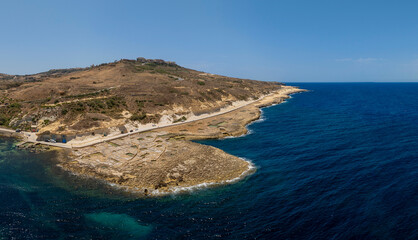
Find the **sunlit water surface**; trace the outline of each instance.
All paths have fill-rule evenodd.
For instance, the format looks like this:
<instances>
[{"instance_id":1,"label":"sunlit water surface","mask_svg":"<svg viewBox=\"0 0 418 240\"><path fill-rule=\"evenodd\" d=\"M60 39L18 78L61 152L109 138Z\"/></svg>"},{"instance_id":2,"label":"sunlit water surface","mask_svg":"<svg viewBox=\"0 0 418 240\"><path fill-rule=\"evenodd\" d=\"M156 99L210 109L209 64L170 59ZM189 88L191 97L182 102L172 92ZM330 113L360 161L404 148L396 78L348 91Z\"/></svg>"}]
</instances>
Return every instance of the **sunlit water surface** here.
<instances>
[{"instance_id":1,"label":"sunlit water surface","mask_svg":"<svg viewBox=\"0 0 418 240\"><path fill-rule=\"evenodd\" d=\"M241 137L222 140L200 142L218 147L229 153L252 161L257 167L256 173L235 184L154 199L139 199L90 179L81 179L54 168L53 153L38 155L14 149L12 139L0 139L0 239L220 239L418 239L418 84L406 84L341 83L337 84L298 84L312 92L298 94L283 104L263 109L263 120L249 126L251 134Z\"/></svg>"}]
</instances>

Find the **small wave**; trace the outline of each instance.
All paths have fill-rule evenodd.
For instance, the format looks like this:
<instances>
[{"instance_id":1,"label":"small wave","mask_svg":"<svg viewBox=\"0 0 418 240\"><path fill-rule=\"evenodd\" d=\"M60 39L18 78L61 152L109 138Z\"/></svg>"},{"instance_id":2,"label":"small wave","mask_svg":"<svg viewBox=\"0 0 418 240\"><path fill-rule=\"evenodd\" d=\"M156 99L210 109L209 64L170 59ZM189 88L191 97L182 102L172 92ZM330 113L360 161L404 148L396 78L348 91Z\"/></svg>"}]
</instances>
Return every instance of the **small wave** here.
<instances>
[{"instance_id":1,"label":"small wave","mask_svg":"<svg viewBox=\"0 0 418 240\"><path fill-rule=\"evenodd\" d=\"M260 112L259 118L255 120L254 120L248 124L246 125L248 126L254 123L261 122L265 121L267 118L266 119L263 109L264 108L266 107L261 107L263 108L259 108Z\"/></svg>"},{"instance_id":2,"label":"small wave","mask_svg":"<svg viewBox=\"0 0 418 240\"><path fill-rule=\"evenodd\" d=\"M183 193L192 192L199 190L217 186L225 185L235 183L254 173L257 168L251 161L245 158L240 158L248 163L248 168L242 173L237 177L232 179L226 180L219 182L206 182L191 186L183 187L171 187L164 191L157 190L153 190L149 192L149 196L157 197L169 195L175 195ZM141 188L134 187L122 186L118 184L109 182L105 180L99 180L114 188L120 190L130 193L135 194L143 194L145 189Z\"/></svg>"},{"instance_id":3,"label":"small wave","mask_svg":"<svg viewBox=\"0 0 418 240\"><path fill-rule=\"evenodd\" d=\"M247 136L254 133L255 132L251 129L248 129L248 125L249 126L255 123L259 123L263 122L267 119L264 115L264 113L262 109L259 110L261 111L260 118L251 122L245 126L247 130L247 132L241 135L237 136L228 136L218 140L221 140L226 139L239 138Z\"/></svg>"},{"instance_id":4,"label":"small wave","mask_svg":"<svg viewBox=\"0 0 418 240\"><path fill-rule=\"evenodd\" d=\"M253 133L254 131L250 129L247 129L247 132L241 135L237 136L227 136L223 138L217 140L231 139L235 138L239 138L244 137Z\"/></svg>"},{"instance_id":5,"label":"small wave","mask_svg":"<svg viewBox=\"0 0 418 240\"><path fill-rule=\"evenodd\" d=\"M266 106L262 108L261 109L261 110L265 108L268 108L275 107L275 106L283 104L288 103L288 100L292 98L292 96L289 96L288 98L279 103L274 103L268 106Z\"/></svg>"},{"instance_id":6,"label":"small wave","mask_svg":"<svg viewBox=\"0 0 418 240\"><path fill-rule=\"evenodd\" d=\"M251 161L244 158L240 158L243 160L247 162L248 164L248 169L242 173L241 174L241 175L235 178L218 182L206 182L191 186L185 187L174 187L170 188L166 191L153 190L151 193L152 196L160 196L174 194L178 194L182 193L191 192L202 189L208 189L206 188L217 186L231 184L239 181L243 179L256 171L256 167Z\"/></svg>"},{"instance_id":7,"label":"small wave","mask_svg":"<svg viewBox=\"0 0 418 240\"><path fill-rule=\"evenodd\" d=\"M260 123L266 121L267 118L265 117L264 112L261 108L260 110L260 117L257 119L253 121L246 125L246 127L253 125L251 124ZM250 131L252 130L247 130Z\"/></svg>"}]
</instances>

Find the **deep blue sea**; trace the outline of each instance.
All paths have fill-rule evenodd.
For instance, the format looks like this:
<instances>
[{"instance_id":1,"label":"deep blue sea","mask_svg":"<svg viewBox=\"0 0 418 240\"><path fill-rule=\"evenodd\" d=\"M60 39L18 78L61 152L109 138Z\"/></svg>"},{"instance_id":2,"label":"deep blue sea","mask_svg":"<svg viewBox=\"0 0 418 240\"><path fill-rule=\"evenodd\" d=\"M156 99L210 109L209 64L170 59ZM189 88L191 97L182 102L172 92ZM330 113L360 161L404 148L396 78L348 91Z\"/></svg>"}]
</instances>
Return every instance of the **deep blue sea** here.
<instances>
[{"instance_id":1,"label":"deep blue sea","mask_svg":"<svg viewBox=\"0 0 418 240\"><path fill-rule=\"evenodd\" d=\"M187 194L163 197L155 199L137 199L93 180L81 179L59 170L52 161L53 153L38 155L14 149L12 139L0 139L0 239L248 239L418 239L418 83L315 83L309 84L293 84L312 91L295 95L285 103L263 109L263 118L249 126L251 133L243 137L200 142L218 147L229 153L252 161L257 166L257 171L242 181L231 185L196 191Z\"/></svg>"}]
</instances>

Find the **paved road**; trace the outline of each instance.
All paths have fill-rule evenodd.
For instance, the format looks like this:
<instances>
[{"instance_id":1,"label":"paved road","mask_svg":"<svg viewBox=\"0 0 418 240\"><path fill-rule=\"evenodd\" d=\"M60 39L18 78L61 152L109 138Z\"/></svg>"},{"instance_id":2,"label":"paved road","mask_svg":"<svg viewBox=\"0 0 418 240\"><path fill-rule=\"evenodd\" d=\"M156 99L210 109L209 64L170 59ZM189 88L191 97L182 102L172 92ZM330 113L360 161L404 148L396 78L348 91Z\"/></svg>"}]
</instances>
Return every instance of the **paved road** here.
<instances>
[{"instance_id":1,"label":"paved road","mask_svg":"<svg viewBox=\"0 0 418 240\"><path fill-rule=\"evenodd\" d=\"M9 129L5 128L1 128L0 126L0 132L12 133L19 134L14 130Z\"/></svg>"},{"instance_id":2,"label":"paved road","mask_svg":"<svg viewBox=\"0 0 418 240\"><path fill-rule=\"evenodd\" d=\"M153 130L165 128L173 126L185 124L197 121L214 117L232 112L240 109L260 100L262 99L258 99L258 100L253 101L246 104L242 106L223 112L217 113L204 117L198 119L181 122L169 124L161 126L150 127L148 128L126 133L113 136L104 137L80 144L71 144L71 147L68 147L68 143L66 146L68 148L80 148L89 146L104 142L113 140L128 136L134 134L145 132ZM54 145L52 146L57 146L59 145L56 145L60 143L53 143ZM60 144L59 146L64 145L66 144Z\"/></svg>"},{"instance_id":3,"label":"paved road","mask_svg":"<svg viewBox=\"0 0 418 240\"><path fill-rule=\"evenodd\" d=\"M251 104L259 101L264 98L262 98L250 102L242 106L223 112L212 114L208 116L193 120L169 124L161 126L150 127L145 129L143 129L136 131L120 134L114 136L102 137L99 139L95 139L88 142L79 143L79 144L75 143L71 143L71 140L67 143L57 143L41 141L36 140L38 136L34 133L30 132L23 132L19 133L25 138L25 142L37 143L52 146L69 149L74 148L81 148L117 139L125 137L134 134L145 132L152 130L160 129L178 125L180 125L214 117L232 112L238 110ZM0 131L11 133L17 133L13 130L4 128L0 128Z\"/></svg>"},{"instance_id":4,"label":"paved road","mask_svg":"<svg viewBox=\"0 0 418 240\"><path fill-rule=\"evenodd\" d=\"M67 143L56 143L41 141L36 141L37 137L35 133L27 132L21 132L22 136L25 135L25 141L28 142L37 143L52 146L69 149L74 148L81 148L86 147L105 142L121 138L134 134L165 128L173 126L185 124L209 118L214 117L232 112L240 109L260 100L260 99L248 103L244 105L227 111L214 114L204 117L198 119L181 122L160 126L151 127L131 132L120 134L112 136L103 137L86 142L80 143L71 143L71 140ZM9 130L13 133L15 131Z\"/></svg>"},{"instance_id":5,"label":"paved road","mask_svg":"<svg viewBox=\"0 0 418 240\"><path fill-rule=\"evenodd\" d=\"M69 145L67 145L63 143L54 143L39 141L35 140L37 139L37 137L35 133L27 132L23 132L25 131L19 132L19 133L14 130L0 127L0 132L7 133L15 134L15 136L21 136L24 140L24 142L40 143L41 144L59 147L64 148L73 148Z\"/></svg>"},{"instance_id":6,"label":"paved road","mask_svg":"<svg viewBox=\"0 0 418 240\"><path fill-rule=\"evenodd\" d=\"M208 116L193 120L169 124L161 126L150 127L145 129L143 129L136 131L120 134L114 136L102 137L99 139L95 139L90 141L77 144L78 143L71 143L71 140L67 143L57 143L41 141L36 140L38 136L34 133L30 132L25 132L23 131L19 133L23 136L26 142L37 143L52 146L69 149L74 148L81 148L117 139L125 137L134 134L145 132L152 130L160 129L178 125L180 125L214 117L232 112L238 110L251 104L259 101L265 97L252 101L242 106L223 112L212 114ZM0 128L0 131L11 133L17 133L13 130L4 128Z\"/></svg>"},{"instance_id":7,"label":"paved road","mask_svg":"<svg viewBox=\"0 0 418 240\"><path fill-rule=\"evenodd\" d=\"M74 148L81 148L117 139L125 137L130 135L149 131L159 129L165 128L173 126L180 125L197 121L229 113L230 112L235 111L247 106L253 102L250 103L231 110L211 115L198 119L181 122L160 126L151 127L131 132L120 134L112 136L103 137L86 142L80 143L71 143L71 140L67 143L57 143L41 141L36 140L38 136L34 133L21 131L23 132L18 133L14 130L4 128L0 128L0 131L10 133L19 134L23 137L25 142L37 143L52 146L69 149Z\"/></svg>"},{"instance_id":8,"label":"paved road","mask_svg":"<svg viewBox=\"0 0 418 240\"><path fill-rule=\"evenodd\" d=\"M95 139L87 142L79 143L71 143L71 141L66 144L62 143L56 143L40 141L37 141L37 134L30 132L21 132L20 134L24 137L26 142L38 143L41 144L69 149L74 148L81 148L94 145L100 143L117 139L131 135L152 130L160 129L178 125L186 124L192 122L210 118L229 113L240 109L261 100L265 97L271 95L272 93L267 95L262 98L252 101L242 106L223 112L212 114L208 116L193 120L186 121L182 122L169 124L161 126L157 126L126 133L120 134L113 136L102 137L99 139ZM13 130L4 128L0 128L0 131L11 133L17 133Z\"/></svg>"}]
</instances>

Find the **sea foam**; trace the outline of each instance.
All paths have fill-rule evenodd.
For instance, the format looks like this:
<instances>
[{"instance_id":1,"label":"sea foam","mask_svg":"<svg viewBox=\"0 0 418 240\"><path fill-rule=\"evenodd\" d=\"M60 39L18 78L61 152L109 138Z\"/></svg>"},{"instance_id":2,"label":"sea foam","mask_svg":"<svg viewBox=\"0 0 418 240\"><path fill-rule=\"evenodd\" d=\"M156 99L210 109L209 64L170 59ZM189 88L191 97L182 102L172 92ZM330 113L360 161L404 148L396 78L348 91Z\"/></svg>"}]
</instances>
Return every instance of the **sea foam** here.
<instances>
[{"instance_id":1,"label":"sea foam","mask_svg":"<svg viewBox=\"0 0 418 240\"><path fill-rule=\"evenodd\" d=\"M206 182L191 186L183 187L174 187L170 188L166 191L155 190L151 191L151 195L156 196L160 196L173 194L177 194L191 192L198 190L204 189L217 186L230 184L235 183L255 172L256 168L256 166L249 160L244 158L240 158L243 160L247 162L248 166L247 170L242 173L237 177L232 179L226 180L219 182Z\"/></svg>"}]
</instances>

